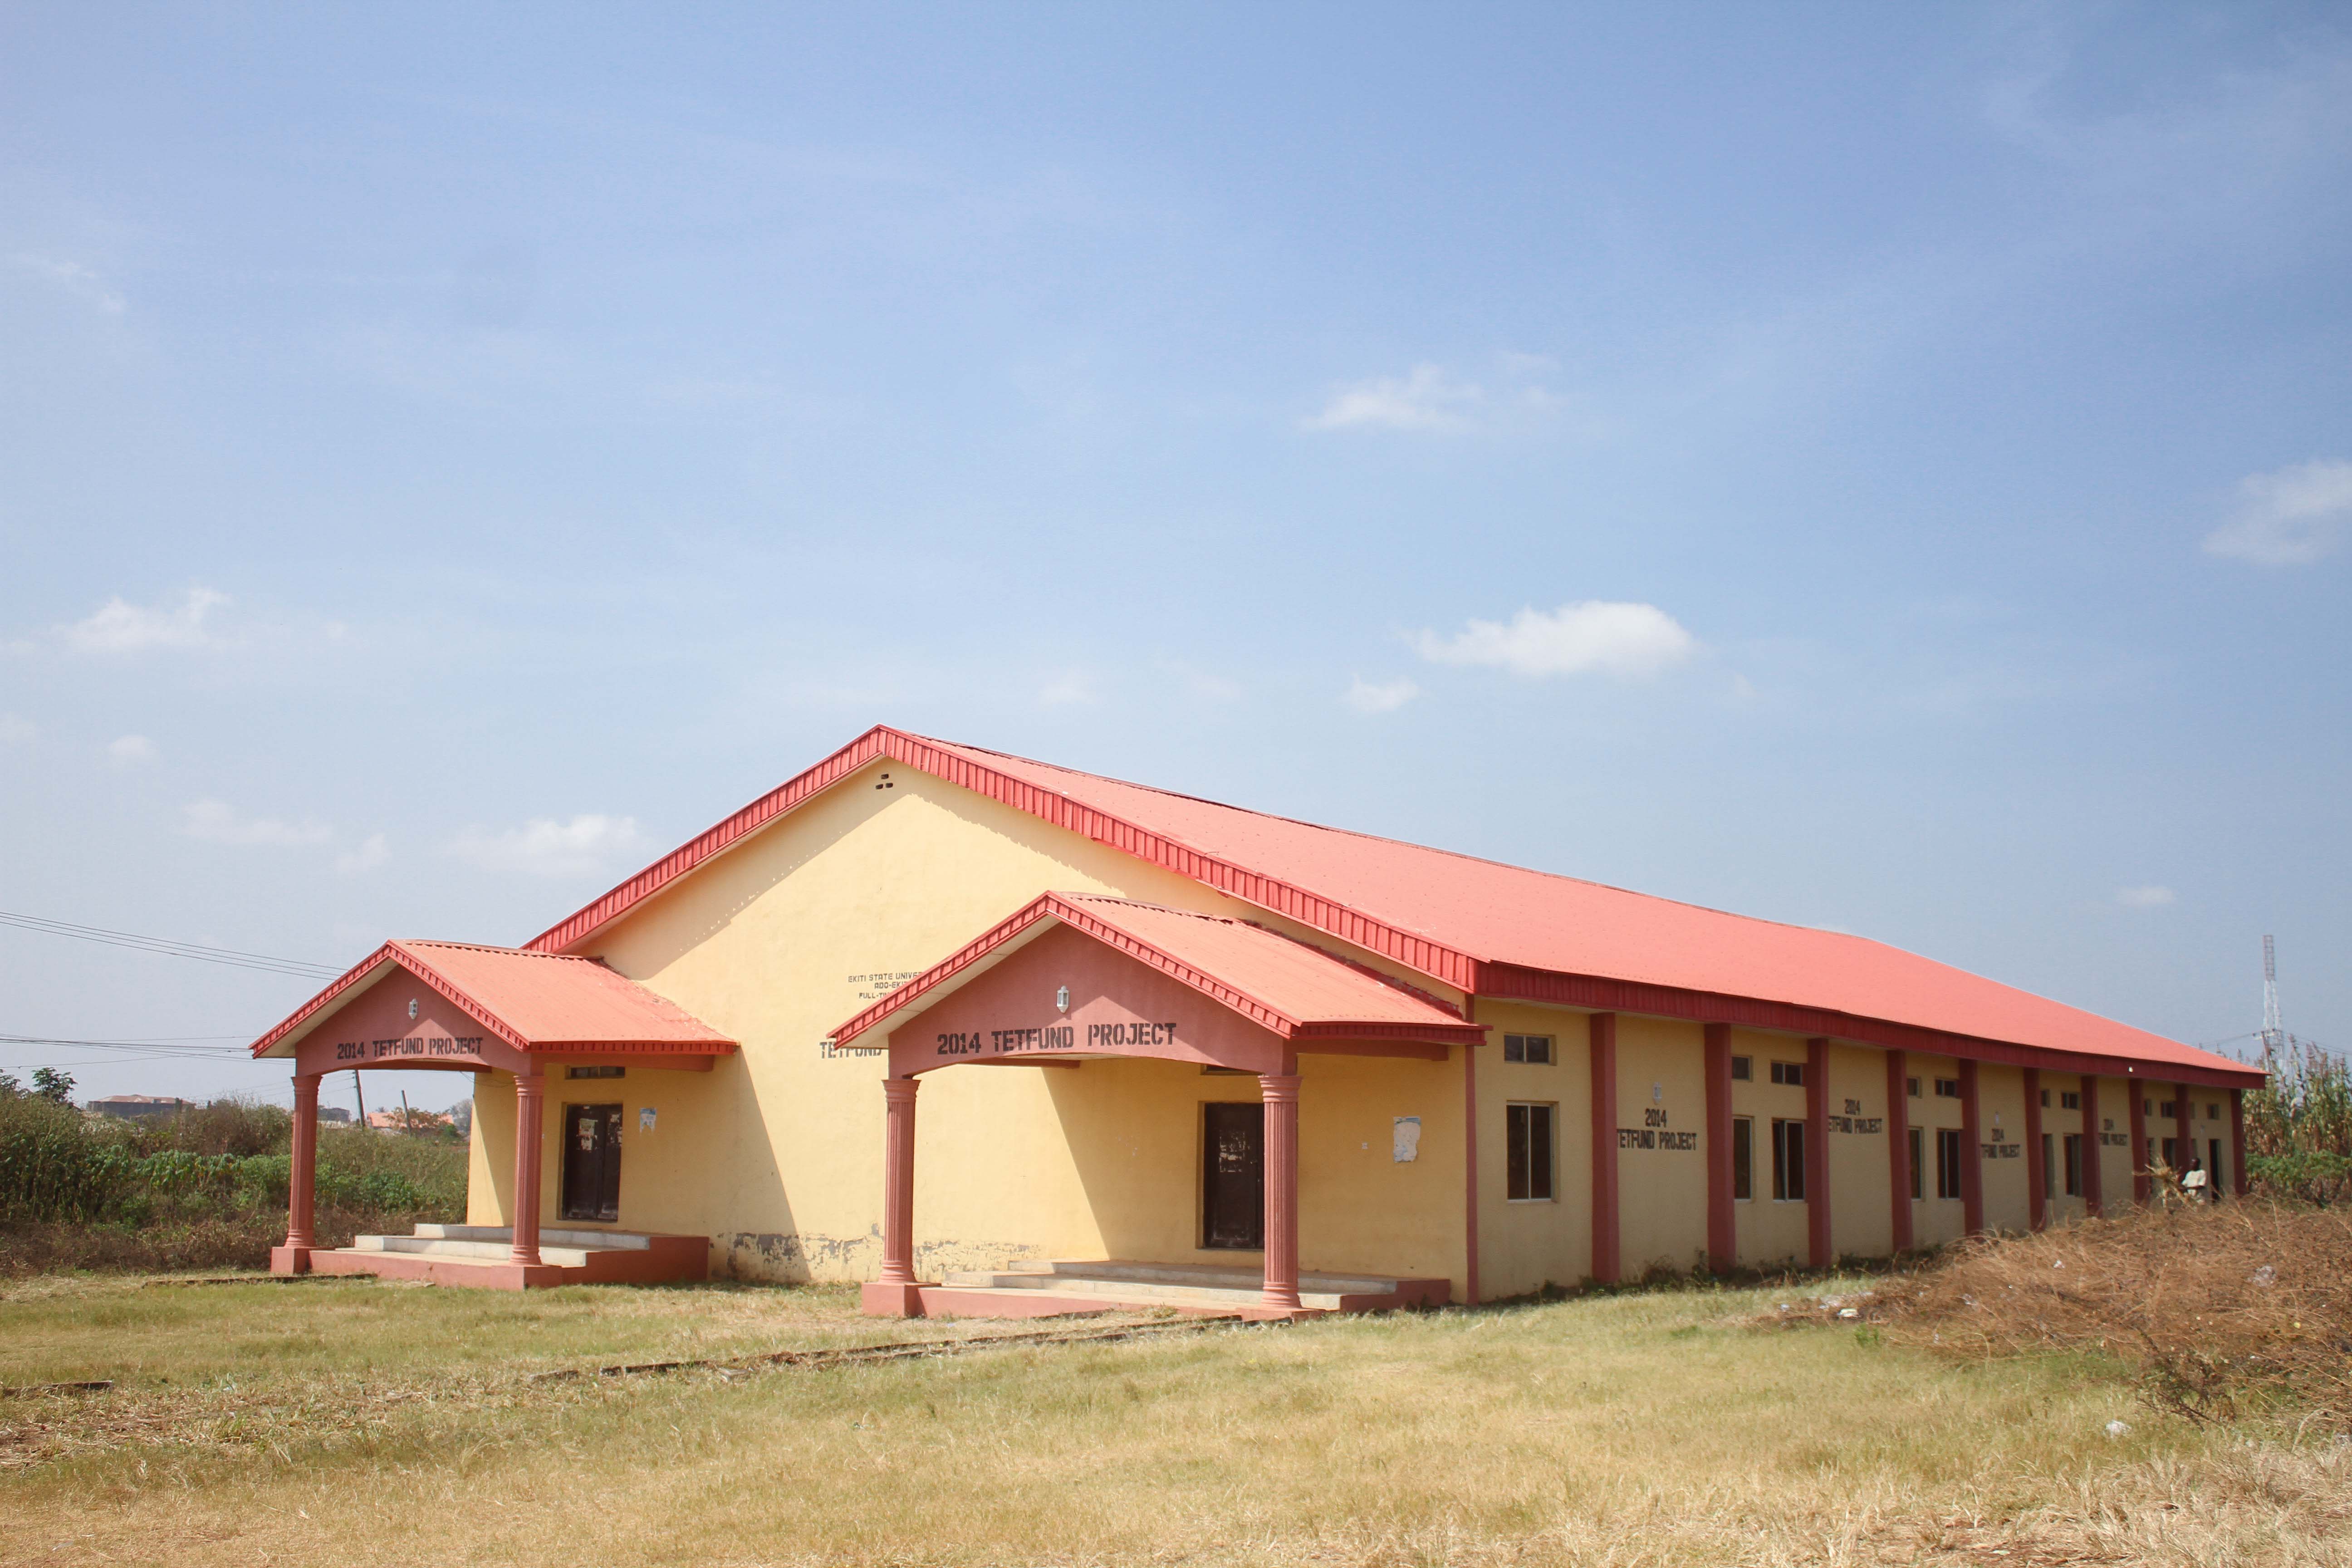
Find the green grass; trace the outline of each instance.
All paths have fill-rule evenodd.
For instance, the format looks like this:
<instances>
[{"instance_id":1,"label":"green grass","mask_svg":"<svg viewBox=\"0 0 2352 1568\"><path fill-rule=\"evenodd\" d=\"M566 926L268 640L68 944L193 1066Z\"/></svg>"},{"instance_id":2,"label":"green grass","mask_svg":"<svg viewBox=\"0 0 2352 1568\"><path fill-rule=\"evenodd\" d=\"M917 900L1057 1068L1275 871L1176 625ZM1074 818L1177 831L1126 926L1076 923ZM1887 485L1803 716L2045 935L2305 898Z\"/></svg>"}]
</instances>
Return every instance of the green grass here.
<instances>
[{"instance_id":1,"label":"green grass","mask_svg":"<svg viewBox=\"0 0 2352 1568\"><path fill-rule=\"evenodd\" d=\"M0 1303L0 1382L121 1376L118 1394L0 1404L0 1446L17 1462L0 1477L0 1562L99 1561L536 1563L1669 1563L2140 1561L2343 1565L2352 1478L2339 1449L2266 1430L2200 1430L2151 1415L2098 1363L2014 1360L1960 1365L1846 1328L1756 1328L1775 1291L1691 1291L1188 1335L1138 1342L994 1350L950 1358L849 1367L531 1383L525 1373L551 1366L938 1336L960 1326L863 1321L840 1289L570 1289L523 1298L365 1283L137 1290L80 1282L19 1290Z\"/></svg>"}]
</instances>

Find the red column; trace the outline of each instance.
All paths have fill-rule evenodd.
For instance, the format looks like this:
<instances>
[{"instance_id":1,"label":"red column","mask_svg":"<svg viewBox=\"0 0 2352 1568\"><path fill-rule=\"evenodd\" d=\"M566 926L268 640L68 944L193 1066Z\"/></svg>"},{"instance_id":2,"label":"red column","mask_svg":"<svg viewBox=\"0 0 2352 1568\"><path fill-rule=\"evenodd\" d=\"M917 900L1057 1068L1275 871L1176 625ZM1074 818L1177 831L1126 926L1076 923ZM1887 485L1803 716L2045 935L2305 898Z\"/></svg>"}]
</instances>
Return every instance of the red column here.
<instances>
[{"instance_id":1,"label":"red column","mask_svg":"<svg viewBox=\"0 0 2352 1568\"><path fill-rule=\"evenodd\" d=\"M2140 1080L2127 1079L2126 1086L2128 1095L2127 1120L2133 1176L2133 1193L2135 1205L2147 1205L2152 1194L2152 1181L2147 1152L2147 1096L2151 1086Z\"/></svg>"},{"instance_id":2,"label":"red column","mask_svg":"<svg viewBox=\"0 0 2352 1568\"><path fill-rule=\"evenodd\" d=\"M1591 1273L1596 1282L1613 1283L1620 1279L1622 1246L1620 1226L1618 1141L1617 1132L1616 1015L1598 1012L1590 1017L1590 1063L1591 1169Z\"/></svg>"},{"instance_id":3,"label":"red column","mask_svg":"<svg viewBox=\"0 0 2352 1568\"><path fill-rule=\"evenodd\" d=\"M916 1118L916 1100L920 1080L914 1078L887 1078L882 1081L886 1110L882 1262L878 1279L861 1287L861 1310L869 1315L919 1317L924 1311L914 1270L913 1215Z\"/></svg>"},{"instance_id":4,"label":"red column","mask_svg":"<svg viewBox=\"0 0 2352 1568\"><path fill-rule=\"evenodd\" d=\"M2104 1213L2102 1127L2099 1113L2098 1080L2095 1074L2083 1074L2080 1079L2080 1100L2084 1150L2083 1189L2086 1213L2094 1217Z\"/></svg>"},{"instance_id":5,"label":"red column","mask_svg":"<svg viewBox=\"0 0 2352 1568\"><path fill-rule=\"evenodd\" d=\"M1961 1182L1965 1234L1977 1234L1985 1228L1979 1062L1962 1058L1958 1064L1963 1122L1963 1151Z\"/></svg>"},{"instance_id":6,"label":"red column","mask_svg":"<svg viewBox=\"0 0 2352 1568\"><path fill-rule=\"evenodd\" d=\"M2032 1068L2023 1069L2029 1226L2031 1230L2043 1229L2047 1219L2047 1200L2048 1174L2042 1143L2042 1129L2040 1069Z\"/></svg>"},{"instance_id":7,"label":"red column","mask_svg":"<svg viewBox=\"0 0 2352 1568\"><path fill-rule=\"evenodd\" d=\"M1825 1037L1809 1039L1806 1072L1807 1131L1805 1158L1806 1193L1811 1266L1816 1268L1827 1268L1834 1263L1828 1152L1828 1066L1830 1043Z\"/></svg>"},{"instance_id":8,"label":"red column","mask_svg":"<svg viewBox=\"0 0 2352 1568\"><path fill-rule=\"evenodd\" d=\"M1886 1051L1886 1089L1888 1108L1885 1122L1889 1142L1889 1159L1892 1250L1898 1254L1910 1250L1916 1245L1909 1163L1907 1056L1901 1050Z\"/></svg>"},{"instance_id":9,"label":"red column","mask_svg":"<svg viewBox=\"0 0 2352 1568\"><path fill-rule=\"evenodd\" d=\"M2175 1117L2175 1182L2187 1171L2190 1160L2200 1155L2193 1137L2191 1086L2184 1083L2176 1085ZM2221 1181L2221 1172L2208 1170L2207 1174L2209 1192Z\"/></svg>"},{"instance_id":10,"label":"red column","mask_svg":"<svg viewBox=\"0 0 2352 1568\"><path fill-rule=\"evenodd\" d=\"M1732 1156L1733 1113L1730 1069L1730 1026L1727 1024L1705 1025L1706 1140L1707 1171L1708 1267L1717 1272L1728 1272L1736 1265L1737 1230Z\"/></svg>"},{"instance_id":11,"label":"red column","mask_svg":"<svg viewBox=\"0 0 2352 1568\"><path fill-rule=\"evenodd\" d=\"M1262 1306L1273 1311L1291 1311L1299 1309L1298 1279L1298 1110L1300 1078L1294 1073L1259 1075L1265 1120L1264 1263Z\"/></svg>"},{"instance_id":12,"label":"red column","mask_svg":"<svg viewBox=\"0 0 2352 1568\"><path fill-rule=\"evenodd\" d=\"M531 1268L542 1263L539 1249L545 1079L536 1071L516 1075L516 1135L512 1237L509 1263Z\"/></svg>"},{"instance_id":13,"label":"red column","mask_svg":"<svg viewBox=\"0 0 2352 1568\"><path fill-rule=\"evenodd\" d=\"M294 1100L291 1131L289 1225L285 1244L272 1252L272 1273L290 1275L309 1272L310 1253L314 1248L314 1217L318 1110L320 1075L297 1075L293 1078Z\"/></svg>"},{"instance_id":14,"label":"red column","mask_svg":"<svg viewBox=\"0 0 2352 1568\"><path fill-rule=\"evenodd\" d=\"M2245 1130L2242 1089L2231 1089L2230 1092L2231 1156L2231 1175L2230 1191L2232 1197L2243 1196L2247 1191Z\"/></svg>"},{"instance_id":15,"label":"red column","mask_svg":"<svg viewBox=\"0 0 2352 1568\"><path fill-rule=\"evenodd\" d=\"M1478 1107L1475 1069L1477 1047L1466 1044L1462 1047L1464 1056L1465 1138L1465 1305L1476 1305L1479 1300L1479 1208ZM1475 994L1465 994L1462 1015L1466 1022L1475 1022Z\"/></svg>"}]
</instances>

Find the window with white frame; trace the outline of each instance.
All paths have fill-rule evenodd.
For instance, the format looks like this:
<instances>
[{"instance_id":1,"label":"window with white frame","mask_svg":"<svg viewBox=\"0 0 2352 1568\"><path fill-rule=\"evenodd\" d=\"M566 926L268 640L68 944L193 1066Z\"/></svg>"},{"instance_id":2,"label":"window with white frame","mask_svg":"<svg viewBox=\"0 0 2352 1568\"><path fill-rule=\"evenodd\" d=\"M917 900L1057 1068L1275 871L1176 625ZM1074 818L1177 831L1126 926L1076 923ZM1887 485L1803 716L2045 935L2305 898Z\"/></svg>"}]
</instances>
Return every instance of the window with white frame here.
<instances>
[{"instance_id":1,"label":"window with white frame","mask_svg":"<svg viewBox=\"0 0 2352 1568\"><path fill-rule=\"evenodd\" d=\"M1554 1157L1557 1107L1551 1104L1516 1102L1507 1104L1507 1197L1512 1201L1548 1201L1554 1197Z\"/></svg>"},{"instance_id":2,"label":"window with white frame","mask_svg":"<svg viewBox=\"0 0 2352 1568\"><path fill-rule=\"evenodd\" d=\"M1805 1172L1806 1124L1803 1121L1775 1119L1771 1126L1773 1178L1773 1196L1776 1201L1803 1202L1806 1195Z\"/></svg>"},{"instance_id":3,"label":"window with white frame","mask_svg":"<svg viewBox=\"0 0 2352 1568\"><path fill-rule=\"evenodd\" d=\"M1550 1064L1555 1060L1552 1036L1507 1034L1504 1037L1503 1059L1507 1062L1538 1064Z\"/></svg>"}]
</instances>

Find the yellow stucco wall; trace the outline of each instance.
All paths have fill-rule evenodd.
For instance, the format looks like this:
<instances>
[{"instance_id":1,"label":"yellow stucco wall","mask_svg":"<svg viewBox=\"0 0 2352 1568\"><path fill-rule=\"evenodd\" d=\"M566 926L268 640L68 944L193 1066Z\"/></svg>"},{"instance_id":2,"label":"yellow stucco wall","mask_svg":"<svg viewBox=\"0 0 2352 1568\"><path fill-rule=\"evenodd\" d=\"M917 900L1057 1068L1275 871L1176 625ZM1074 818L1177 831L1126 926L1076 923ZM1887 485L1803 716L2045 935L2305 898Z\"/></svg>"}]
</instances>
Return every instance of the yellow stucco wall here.
<instances>
[{"instance_id":1,"label":"yellow stucco wall","mask_svg":"<svg viewBox=\"0 0 2352 1568\"><path fill-rule=\"evenodd\" d=\"M1979 1064L1979 1091L1984 1223L1988 1229L2021 1232L2029 1228L2028 1163L2024 1144L2025 1133L2023 1069L1999 1064Z\"/></svg>"},{"instance_id":2,"label":"yellow stucco wall","mask_svg":"<svg viewBox=\"0 0 2352 1568\"><path fill-rule=\"evenodd\" d=\"M1889 1173L1885 1055L1881 1050L1833 1043L1829 1051L1828 1110L1832 1122L1828 1141L1832 1196L1832 1251L1839 1257L1884 1258L1893 1251L1893 1215Z\"/></svg>"},{"instance_id":3,"label":"yellow stucco wall","mask_svg":"<svg viewBox=\"0 0 2352 1568\"><path fill-rule=\"evenodd\" d=\"M742 1042L742 1052L708 1075L630 1071L624 1096L597 1082L550 1085L551 1138L563 1101L625 1100L621 1226L714 1236L714 1268L760 1279L864 1279L878 1267L883 1062L879 1057L824 1056L817 1042L852 1014L1046 890L1097 891L1288 925L1206 888L917 771L884 762L864 769L581 946ZM1074 1069L981 1065L927 1074L918 1105L917 1245L923 1269L995 1266L1024 1256L1101 1256L1151 1237L1155 1257L1191 1257L1197 1237L1199 1087L1254 1099L1255 1084L1155 1064L1097 1062ZM1363 1267L1375 1228L1386 1253L1462 1284L1461 1097L1455 1063L1303 1057L1301 1262L1307 1268ZM1346 1192L1332 1173L1388 1160L1391 1116L1424 1116L1421 1159L1379 1173L1385 1213L1316 1197ZM503 1224L511 1164L492 1116L478 1138L476 1219ZM635 1112L659 1085L656 1131L640 1136ZM1314 941L1392 973L1398 966L1317 933ZM1121 1138L1127 1170L1152 1169L1141 1184L1112 1175ZM557 1167L551 1143L544 1190L554 1193Z\"/></svg>"},{"instance_id":4,"label":"yellow stucco wall","mask_svg":"<svg viewBox=\"0 0 2352 1568\"><path fill-rule=\"evenodd\" d=\"M1806 1041L1799 1037L1737 1028L1731 1032L1730 1053L1749 1059L1751 1077L1730 1085L1734 1118L1748 1118L1751 1124L1751 1198L1734 1202L1738 1262L1754 1266L1805 1260L1809 1254L1809 1206L1804 1203L1776 1200L1773 1196L1771 1129L1774 1120L1803 1121L1807 1111L1804 1089L1771 1083L1770 1064L1775 1061L1804 1063L1808 1058Z\"/></svg>"},{"instance_id":5,"label":"yellow stucco wall","mask_svg":"<svg viewBox=\"0 0 2352 1568\"><path fill-rule=\"evenodd\" d=\"M1591 1276L1591 1081L1589 1015L1570 1009L1480 1000L1476 1020L1495 1027L1478 1059L1480 1288L1487 1299L1532 1293L1548 1285L1570 1287ZM1554 1195L1549 1200L1512 1200L1508 1197L1507 1131L1510 1103L1554 1106L1556 1135ZM1554 1059L1550 1064L1506 1062L1501 1047L1506 1033L1551 1037Z\"/></svg>"},{"instance_id":6,"label":"yellow stucco wall","mask_svg":"<svg viewBox=\"0 0 2352 1568\"><path fill-rule=\"evenodd\" d=\"M1688 1269L1703 1264L1706 1241L1705 1122L1704 1031L1698 1024L1621 1015L1617 1027L1618 1128L1700 1133L1691 1149L1619 1149L1619 1173L1622 1278L1635 1279L1650 1268Z\"/></svg>"}]
</instances>

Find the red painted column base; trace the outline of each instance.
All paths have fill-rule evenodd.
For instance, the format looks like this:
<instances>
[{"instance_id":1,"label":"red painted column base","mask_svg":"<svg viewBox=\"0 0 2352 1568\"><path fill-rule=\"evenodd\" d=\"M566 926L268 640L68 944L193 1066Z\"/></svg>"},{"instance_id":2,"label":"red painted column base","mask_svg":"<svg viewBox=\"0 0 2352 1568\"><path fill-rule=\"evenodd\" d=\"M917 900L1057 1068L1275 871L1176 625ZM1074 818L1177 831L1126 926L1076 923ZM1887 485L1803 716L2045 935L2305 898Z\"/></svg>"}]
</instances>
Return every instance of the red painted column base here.
<instances>
[{"instance_id":1,"label":"red painted column base","mask_svg":"<svg viewBox=\"0 0 2352 1568\"><path fill-rule=\"evenodd\" d=\"M923 1287L918 1283L877 1280L865 1282L861 1288L861 1310L864 1315L905 1318L919 1318L925 1315L921 1293Z\"/></svg>"},{"instance_id":2,"label":"red painted column base","mask_svg":"<svg viewBox=\"0 0 2352 1568\"><path fill-rule=\"evenodd\" d=\"M310 1259L314 1247L279 1245L272 1247L269 1256L269 1272L274 1275L290 1277L310 1273Z\"/></svg>"}]
</instances>

